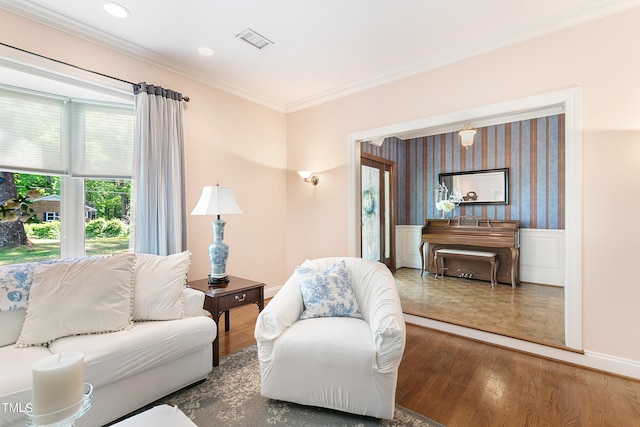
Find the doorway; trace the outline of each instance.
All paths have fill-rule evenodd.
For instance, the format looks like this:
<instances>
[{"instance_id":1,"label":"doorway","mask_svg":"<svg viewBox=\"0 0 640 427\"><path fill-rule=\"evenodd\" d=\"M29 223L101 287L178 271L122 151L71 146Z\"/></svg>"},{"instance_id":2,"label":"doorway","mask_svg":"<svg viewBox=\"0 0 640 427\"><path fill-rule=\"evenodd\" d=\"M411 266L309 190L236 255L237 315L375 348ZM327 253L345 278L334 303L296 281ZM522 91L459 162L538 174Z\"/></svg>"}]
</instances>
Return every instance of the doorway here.
<instances>
[{"instance_id":1,"label":"doorway","mask_svg":"<svg viewBox=\"0 0 640 427\"><path fill-rule=\"evenodd\" d=\"M395 226L394 203L395 198L394 183L394 164L387 160L363 153L361 158L361 253L363 258L382 262L393 272L395 272Z\"/></svg>"},{"instance_id":2,"label":"doorway","mask_svg":"<svg viewBox=\"0 0 640 427\"><path fill-rule=\"evenodd\" d=\"M366 141L379 144L387 137L395 136L404 139L450 132L457 130L465 123L471 121L477 126L486 126L544 110L565 113L565 197L566 209L564 213L565 223L565 241L566 253L564 257L565 273L564 291L565 323L565 347L581 351L582 347L582 192L581 173L582 169L581 152L581 88L571 88L565 90L483 106L463 111L351 133L349 137L350 147L350 191L352 203L350 207L350 233L351 253L358 257L361 248L354 243L360 243L360 228L357 223L360 215L360 165L361 143ZM488 333L468 328L462 328L446 323L409 315L408 321L424 326L459 334L491 343L549 356L555 353L548 347L542 346L492 333Z\"/></svg>"}]
</instances>

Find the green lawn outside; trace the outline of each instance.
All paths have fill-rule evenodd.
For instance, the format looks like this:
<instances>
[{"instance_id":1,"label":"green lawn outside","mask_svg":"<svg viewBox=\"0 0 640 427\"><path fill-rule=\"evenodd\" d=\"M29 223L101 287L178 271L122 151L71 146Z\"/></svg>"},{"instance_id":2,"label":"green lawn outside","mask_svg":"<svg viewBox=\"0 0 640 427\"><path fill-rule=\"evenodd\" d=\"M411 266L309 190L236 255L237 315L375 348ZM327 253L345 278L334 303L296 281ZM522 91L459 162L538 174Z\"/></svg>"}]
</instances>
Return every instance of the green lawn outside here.
<instances>
[{"instance_id":1,"label":"green lawn outside","mask_svg":"<svg viewBox=\"0 0 640 427\"><path fill-rule=\"evenodd\" d=\"M60 242L56 240L47 240L31 239L32 245L9 248L0 248L0 265L12 264L49 259L55 259L60 258ZM128 251L129 247L129 236L124 237L106 238L86 240L86 255L118 253L124 253Z\"/></svg>"}]
</instances>

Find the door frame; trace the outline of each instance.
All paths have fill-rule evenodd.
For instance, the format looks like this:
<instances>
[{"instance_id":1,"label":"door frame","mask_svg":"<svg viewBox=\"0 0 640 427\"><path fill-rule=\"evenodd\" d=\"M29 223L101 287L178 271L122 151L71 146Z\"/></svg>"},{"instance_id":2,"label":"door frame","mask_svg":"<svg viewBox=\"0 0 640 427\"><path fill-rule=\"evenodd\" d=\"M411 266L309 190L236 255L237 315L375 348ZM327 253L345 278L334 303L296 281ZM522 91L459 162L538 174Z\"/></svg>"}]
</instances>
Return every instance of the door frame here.
<instances>
[{"instance_id":1,"label":"door frame","mask_svg":"<svg viewBox=\"0 0 640 427\"><path fill-rule=\"evenodd\" d=\"M360 185L359 181L361 141L369 141L380 146L385 137L396 136L425 136L429 130L432 134L452 132L458 129L466 122L472 122L476 126L484 126L517 120L533 111L555 110L555 114L565 113L565 199L566 203L565 218L566 245L565 264L565 346L582 352L583 347L582 330L582 289L583 285L582 270L582 126L582 89L578 86L572 88L470 109L362 131L353 132L348 135L349 163L349 251L354 256L359 256L360 231L357 222L361 208L359 203ZM483 335L483 340L512 348L527 349L534 353L553 357L550 347L534 346L521 340L509 339L488 333ZM462 330L464 335L474 337L475 331ZM449 326L430 325L445 331Z\"/></svg>"}]
</instances>

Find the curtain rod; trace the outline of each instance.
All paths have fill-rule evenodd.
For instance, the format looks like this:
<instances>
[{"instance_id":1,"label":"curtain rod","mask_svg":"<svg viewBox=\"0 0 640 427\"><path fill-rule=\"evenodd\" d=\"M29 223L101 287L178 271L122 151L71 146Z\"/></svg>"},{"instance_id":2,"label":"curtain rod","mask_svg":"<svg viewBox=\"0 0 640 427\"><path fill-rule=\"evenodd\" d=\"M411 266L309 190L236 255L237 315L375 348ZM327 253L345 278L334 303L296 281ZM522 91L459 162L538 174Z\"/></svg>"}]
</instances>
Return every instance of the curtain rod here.
<instances>
[{"instance_id":1,"label":"curtain rod","mask_svg":"<svg viewBox=\"0 0 640 427\"><path fill-rule=\"evenodd\" d=\"M108 78L125 83L127 83L133 86L137 86L138 84L102 73L91 70L68 63L36 53L0 42L0 45L7 47L26 53L45 59L64 65L104 77ZM186 102L190 102L190 97L183 95L182 100Z\"/></svg>"}]
</instances>

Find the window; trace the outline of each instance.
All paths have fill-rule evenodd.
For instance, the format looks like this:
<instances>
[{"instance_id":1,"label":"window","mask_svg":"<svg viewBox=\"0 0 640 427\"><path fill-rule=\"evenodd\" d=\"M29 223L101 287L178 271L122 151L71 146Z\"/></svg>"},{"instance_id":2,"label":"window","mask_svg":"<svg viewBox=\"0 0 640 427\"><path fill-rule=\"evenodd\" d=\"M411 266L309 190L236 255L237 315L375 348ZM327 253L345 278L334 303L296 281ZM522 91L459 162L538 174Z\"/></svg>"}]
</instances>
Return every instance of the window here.
<instances>
[{"instance_id":1,"label":"window","mask_svg":"<svg viewBox=\"0 0 640 427\"><path fill-rule=\"evenodd\" d=\"M83 213L77 216L82 219L84 241L79 246L89 255L125 252L129 251L129 217L131 180L112 179L94 180L85 179L84 184L84 198ZM32 201L29 206L33 211L31 217L23 226L29 241L29 246L6 248L0 248L0 265L14 263L60 258L62 246L71 244L60 235L60 210L65 203L62 197L61 184L63 177L15 173L13 177L16 193L23 196L28 189L38 189L40 196Z\"/></svg>"},{"instance_id":2,"label":"window","mask_svg":"<svg viewBox=\"0 0 640 427\"><path fill-rule=\"evenodd\" d=\"M59 220L59 213L57 212L45 212L44 215L43 221L46 221L44 222L50 221Z\"/></svg>"},{"instance_id":3,"label":"window","mask_svg":"<svg viewBox=\"0 0 640 427\"><path fill-rule=\"evenodd\" d=\"M56 250L40 258L83 256L87 253L111 253L128 249L130 179L133 160L134 116L132 91L113 90L82 81L49 76L41 70L32 75L0 59L0 71L4 78L0 88L0 171L35 180L55 182L54 187L34 186L38 188L49 188L40 196L47 196L47 200L42 200L33 220L43 224L24 224L30 233L37 225L50 224L52 229L59 224ZM0 247L0 264L23 262L16 258L3 259ZM109 244L99 244L96 240L110 238ZM56 240L39 238L31 234L32 241ZM15 186L18 194L28 188L20 189ZM56 236L54 231L47 236Z\"/></svg>"},{"instance_id":4,"label":"window","mask_svg":"<svg viewBox=\"0 0 640 427\"><path fill-rule=\"evenodd\" d=\"M131 185L130 180L117 180L113 179L93 180L84 180L85 187L84 191L85 197L85 215L93 215L95 219L85 222L85 249L87 255L128 252L130 246L129 242L130 230L129 224Z\"/></svg>"}]
</instances>

